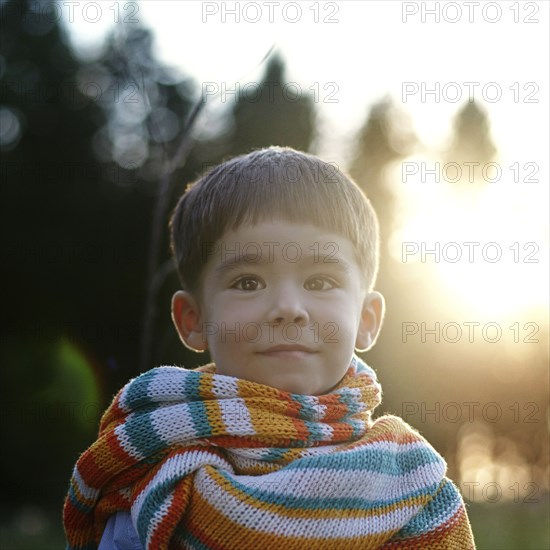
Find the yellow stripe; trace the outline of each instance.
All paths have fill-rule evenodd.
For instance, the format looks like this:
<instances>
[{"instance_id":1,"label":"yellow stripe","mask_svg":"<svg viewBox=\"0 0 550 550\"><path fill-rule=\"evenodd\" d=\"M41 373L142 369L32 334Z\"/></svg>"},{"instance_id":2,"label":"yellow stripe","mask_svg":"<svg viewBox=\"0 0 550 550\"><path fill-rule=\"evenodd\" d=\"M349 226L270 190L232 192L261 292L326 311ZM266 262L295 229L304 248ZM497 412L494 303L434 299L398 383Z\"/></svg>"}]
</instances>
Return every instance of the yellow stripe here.
<instances>
[{"instance_id":1,"label":"yellow stripe","mask_svg":"<svg viewBox=\"0 0 550 550\"><path fill-rule=\"evenodd\" d=\"M345 548L347 550L363 550L377 548L389 539L397 530L362 536L352 534L350 538L320 538L292 537L267 533L253 530L233 522L213 507L198 493L193 493L193 505L190 509L189 519L184 528L190 531L198 530L205 533L217 542L216 548L255 548L283 548L287 550L304 550L308 548L325 549ZM284 525L283 517L280 524Z\"/></svg>"},{"instance_id":2,"label":"yellow stripe","mask_svg":"<svg viewBox=\"0 0 550 550\"><path fill-rule=\"evenodd\" d=\"M207 474L216 484L222 493L226 492L241 502L245 502L252 507L261 510L269 511L283 518L303 518L308 511L300 508L289 508L281 504L271 503L268 504L253 497L245 494L232 485L228 484L226 480L216 468L206 466L205 470ZM387 514L406 507L424 506L432 499L432 495L425 495L398 501L399 502L379 508L368 510L356 509L315 509L315 519L342 519L359 518L382 517ZM198 494L197 490L194 494Z\"/></svg>"}]
</instances>

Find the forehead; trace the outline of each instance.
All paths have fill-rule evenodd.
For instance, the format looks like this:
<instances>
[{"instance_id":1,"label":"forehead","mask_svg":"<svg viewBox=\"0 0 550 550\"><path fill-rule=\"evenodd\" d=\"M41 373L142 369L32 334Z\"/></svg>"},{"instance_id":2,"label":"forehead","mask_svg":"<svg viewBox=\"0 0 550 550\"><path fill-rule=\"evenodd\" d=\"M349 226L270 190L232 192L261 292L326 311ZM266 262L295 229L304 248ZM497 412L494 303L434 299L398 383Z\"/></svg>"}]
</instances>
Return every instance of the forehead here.
<instances>
[{"instance_id":1,"label":"forehead","mask_svg":"<svg viewBox=\"0 0 550 550\"><path fill-rule=\"evenodd\" d=\"M341 264L342 269L357 266L354 247L351 241L342 235L326 231L318 227L308 224L291 223L284 221L267 221L256 224L244 224L235 229L228 230L217 242L212 244L208 249L207 268L217 270L241 263L253 263L260 264L279 263L296 264L322 262L326 264Z\"/></svg>"}]
</instances>

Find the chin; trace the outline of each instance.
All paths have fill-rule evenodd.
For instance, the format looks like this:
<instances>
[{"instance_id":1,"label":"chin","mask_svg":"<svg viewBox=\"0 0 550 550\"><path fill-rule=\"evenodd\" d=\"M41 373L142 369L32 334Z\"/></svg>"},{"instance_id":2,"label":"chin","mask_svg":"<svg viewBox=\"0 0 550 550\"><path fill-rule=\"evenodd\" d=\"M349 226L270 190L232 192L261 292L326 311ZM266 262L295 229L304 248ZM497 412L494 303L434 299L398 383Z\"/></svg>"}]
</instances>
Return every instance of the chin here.
<instances>
[{"instance_id":1,"label":"chin","mask_svg":"<svg viewBox=\"0 0 550 550\"><path fill-rule=\"evenodd\" d=\"M321 390L316 388L310 387L299 386L297 387L293 387L285 391L301 395L319 395L323 393L325 393Z\"/></svg>"},{"instance_id":2,"label":"chin","mask_svg":"<svg viewBox=\"0 0 550 550\"><path fill-rule=\"evenodd\" d=\"M306 395L310 395L310 389L301 385L289 384L279 383L277 384L273 383L272 386L282 391L297 394Z\"/></svg>"}]
</instances>

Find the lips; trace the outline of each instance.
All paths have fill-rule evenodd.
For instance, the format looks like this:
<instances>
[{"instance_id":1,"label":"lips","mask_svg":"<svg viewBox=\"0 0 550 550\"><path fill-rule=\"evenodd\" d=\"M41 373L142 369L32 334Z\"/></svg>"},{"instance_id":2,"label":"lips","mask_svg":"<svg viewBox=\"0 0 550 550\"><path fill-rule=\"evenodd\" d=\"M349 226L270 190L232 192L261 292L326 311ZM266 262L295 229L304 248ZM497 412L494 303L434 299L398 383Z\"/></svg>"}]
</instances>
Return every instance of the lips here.
<instances>
[{"instance_id":1,"label":"lips","mask_svg":"<svg viewBox=\"0 0 550 550\"><path fill-rule=\"evenodd\" d=\"M298 353L317 353L316 351L306 346L295 344L290 344L286 345L279 345L273 346L263 351L259 352L260 354L273 355L289 353L295 352Z\"/></svg>"}]
</instances>

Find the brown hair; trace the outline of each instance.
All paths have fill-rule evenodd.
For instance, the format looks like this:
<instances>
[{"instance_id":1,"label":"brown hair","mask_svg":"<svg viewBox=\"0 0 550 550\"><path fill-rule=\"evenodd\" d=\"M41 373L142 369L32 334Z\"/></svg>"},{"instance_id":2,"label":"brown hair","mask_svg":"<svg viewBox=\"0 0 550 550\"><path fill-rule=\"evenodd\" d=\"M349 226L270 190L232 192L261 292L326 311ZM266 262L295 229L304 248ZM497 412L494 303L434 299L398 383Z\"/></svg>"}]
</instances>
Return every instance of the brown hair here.
<instances>
[{"instance_id":1,"label":"brown hair","mask_svg":"<svg viewBox=\"0 0 550 550\"><path fill-rule=\"evenodd\" d=\"M370 292L375 283L378 267L379 245L379 231L377 218L370 202L360 188L333 163L326 163L314 156L286 147L270 147L233 158L217 166L188 187L174 209L169 223L170 235L170 247L177 266L178 274L183 288L193 293L200 291L200 275L209 257L204 252L221 238L228 229L236 229L244 223L255 224L265 220L280 219L296 223L307 223L344 236L353 243L359 265L365 277L365 285Z\"/></svg>"}]
</instances>

